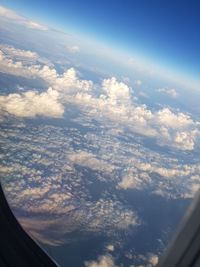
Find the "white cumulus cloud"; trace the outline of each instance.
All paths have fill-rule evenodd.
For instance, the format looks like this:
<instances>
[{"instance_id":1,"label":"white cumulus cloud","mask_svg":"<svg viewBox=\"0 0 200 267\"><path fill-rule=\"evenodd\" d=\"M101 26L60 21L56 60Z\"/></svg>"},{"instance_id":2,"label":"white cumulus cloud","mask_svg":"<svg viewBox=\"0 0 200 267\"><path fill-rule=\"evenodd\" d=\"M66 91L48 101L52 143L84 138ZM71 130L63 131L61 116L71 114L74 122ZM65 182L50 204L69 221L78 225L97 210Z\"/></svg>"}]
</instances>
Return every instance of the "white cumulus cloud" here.
<instances>
[{"instance_id":1,"label":"white cumulus cloud","mask_svg":"<svg viewBox=\"0 0 200 267\"><path fill-rule=\"evenodd\" d=\"M10 94L6 96L0 96L0 109L12 115L14 115L20 117L32 117L39 116L56 117L60 117L62 116L64 112L64 108L58 99L59 95L56 91L51 88L49 88L46 92L40 93L33 91L28 91L22 94Z\"/></svg>"},{"instance_id":2,"label":"white cumulus cloud","mask_svg":"<svg viewBox=\"0 0 200 267\"><path fill-rule=\"evenodd\" d=\"M102 87L103 91L107 94L108 98L109 99L111 103L117 104L117 102L126 101L128 100L129 102L131 94L130 93L130 89L126 84L122 82L118 82L115 77L113 77L109 79L104 79L102 83Z\"/></svg>"},{"instance_id":3,"label":"white cumulus cloud","mask_svg":"<svg viewBox=\"0 0 200 267\"><path fill-rule=\"evenodd\" d=\"M77 151L73 153L72 153L68 156L68 160L74 164L76 164L90 168L94 170L101 171L109 173L113 172L114 166L110 165L104 161L100 159L96 158L96 157L94 154L83 151Z\"/></svg>"},{"instance_id":4,"label":"white cumulus cloud","mask_svg":"<svg viewBox=\"0 0 200 267\"><path fill-rule=\"evenodd\" d=\"M157 265L159 260L158 256L154 254L150 254L149 257L149 262L151 265L152 266L156 266Z\"/></svg>"},{"instance_id":5,"label":"white cumulus cloud","mask_svg":"<svg viewBox=\"0 0 200 267\"><path fill-rule=\"evenodd\" d=\"M99 256L99 257L97 261L86 261L85 264L86 267L117 267L114 262L114 260L112 256L108 254L109 255L105 255Z\"/></svg>"},{"instance_id":6,"label":"white cumulus cloud","mask_svg":"<svg viewBox=\"0 0 200 267\"><path fill-rule=\"evenodd\" d=\"M110 244L106 246L106 248L108 251L112 252L116 249L115 248L113 244Z\"/></svg>"},{"instance_id":7,"label":"white cumulus cloud","mask_svg":"<svg viewBox=\"0 0 200 267\"><path fill-rule=\"evenodd\" d=\"M39 58L39 55L35 52L28 50L24 50L15 48L12 46L7 45L3 44L0 44L0 50L6 54L7 56L14 57L26 58L35 59Z\"/></svg>"}]
</instances>

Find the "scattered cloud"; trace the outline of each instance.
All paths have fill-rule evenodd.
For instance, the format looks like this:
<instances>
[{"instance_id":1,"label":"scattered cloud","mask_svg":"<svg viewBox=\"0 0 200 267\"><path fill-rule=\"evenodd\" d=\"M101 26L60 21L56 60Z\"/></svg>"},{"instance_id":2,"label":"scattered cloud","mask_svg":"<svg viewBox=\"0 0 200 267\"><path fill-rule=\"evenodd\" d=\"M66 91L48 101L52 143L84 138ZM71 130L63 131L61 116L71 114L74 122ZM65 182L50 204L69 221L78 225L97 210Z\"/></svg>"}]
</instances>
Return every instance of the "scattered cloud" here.
<instances>
[{"instance_id":1,"label":"scattered cloud","mask_svg":"<svg viewBox=\"0 0 200 267\"><path fill-rule=\"evenodd\" d=\"M127 76L122 76L122 80L125 84L129 84L130 82L130 78Z\"/></svg>"},{"instance_id":2,"label":"scattered cloud","mask_svg":"<svg viewBox=\"0 0 200 267\"><path fill-rule=\"evenodd\" d=\"M129 232L140 224L140 220L134 210L126 207L118 198L116 190L133 189L143 190L148 189L150 193L162 195L163 197L178 198L182 197L191 198L199 184L199 176L200 168L199 164L185 164L172 156L159 153L138 144L141 140L135 138L135 142L131 141L134 135L125 131L123 133L111 125L101 125L95 132L93 123L87 115L80 114L78 124L82 125L89 130L84 133L79 128L67 127L58 127L50 125L38 125L27 127L18 123L12 127L8 126L0 133L4 148L1 170L3 177L2 181L8 198L13 209L28 212L29 216L25 218L19 213L18 218L23 224L26 230L41 242L57 245L63 242L63 236L79 229L84 232L98 234L105 234L115 242L116 233ZM93 199L92 186L95 182L99 184L96 188L98 192ZM47 221L45 216L37 218L36 214L48 214L52 218ZM76 165L92 169L92 175L88 175L88 171ZM15 150L15 157L10 156ZM30 218L34 223L30 224Z\"/></svg>"},{"instance_id":3,"label":"scattered cloud","mask_svg":"<svg viewBox=\"0 0 200 267\"><path fill-rule=\"evenodd\" d=\"M106 248L108 251L112 252L116 249L115 248L113 244L110 244L106 246Z\"/></svg>"},{"instance_id":4,"label":"scattered cloud","mask_svg":"<svg viewBox=\"0 0 200 267\"><path fill-rule=\"evenodd\" d=\"M140 91L139 94L139 96L146 98L148 98L148 97L147 93L146 93L142 91Z\"/></svg>"},{"instance_id":5,"label":"scattered cloud","mask_svg":"<svg viewBox=\"0 0 200 267\"><path fill-rule=\"evenodd\" d=\"M133 261L133 263L128 267L150 267L157 266L159 259L158 255L152 253L140 254L136 254L134 251L134 249L131 249L125 253L125 255L128 259Z\"/></svg>"},{"instance_id":6,"label":"scattered cloud","mask_svg":"<svg viewBox=\"0 0 200 267\"><path fill-rule=\"evenodd\" d=\"M99 256L99 257L97 261L86 261L85 264L86 267L117 267L114 262L114 260L112 256L108 254L109 255L105 255Z\"/></svg>"},{"instance_id":7,"label":"scattered cloud","mask_svg":"<svg viewBox=\"0 0 200 267\"><path fill-rule=\"evenodd\" d=\"M114 166L111 165L100 159L96 158L95 154L89 153L85 151L75 151L73 154L73 152L68 156L68 160L71 161L73 165L77 164L82 166L87 167L93 170L107 172L105 173L110 173L114 170Z\"/></svg>"},{"instance_id":8,"label":"scattered cloud","mask_svg":"<svg viewBox=\"0 0 200 267\"><path fill-rule=\"evenodd\" d=\"M105 254L107 255L102 255L98 257L97 261L92 260L90 261L86 261L85 264L86 267L117 267L117 266L114 261L114 258L109 254ZM143 267L146 266L151 267L156 266L158 263L158 256L154 254L150 253L146 256L146 257L142 255L139 255L138 258L144 259L146 263L146 265L136 265L134 264L129 266ZM119 266L124 266L123 264Z\"/></svg>"},{"instance_id":9,"label":"scattered cloud","mask_svg":"<svg viewBox=\"0 0 200 267\"><path fill-rule=\"evenodd\" d=\"M76 129L66 127L63 131L59 127L44 125L29 127L25 135L24 131L26 126L19 128L15 127L9 131L1 132L1 139L6 141L4 147L6 152L3 157L8 157L9 152L13 147L17 155L9 160L8 165L2 164L1 171L4 177L2 182L6 191L6 195L12 208L16 210L24 211L30 215L25 217L21 213L17 214L18 220L22 223L26 230L32 234L36 239L43 243L49 243L52 245L57 245L63 242L63 236L76 230L80 230L84 232L99 234L103 233L111 238L118 232L126 232L139 224L140 220L133 210L129 209L114 196L114 192L109 196L104 193L107 188L101 187L96 189L101 191L93 199L90 184L101 182L102 174L98 174L99 169L104 173L104 165L106 172L107 165L101 155L81 152L82 145L83 141L88 148L88 137L84 136ZM93 175L88 175L84 168L77 167L77 158L73 158L77 150L78 156L78 162L81 157L80 164L85 165L93 170ZM99 161L93 169L92 163L94 157L99 158L105 163L99 167ZM103 185L110 179L115 179L111 171L106 174L107 179L103 181ZM49 214L49 219L45 216L36 216L36 214ZM77 148L75 152L72 141ZM83 162L91 160L91 164ZM95 139L92 146L96 144ZM9 176L14 178L9 180Z\"/></svg>"},{"instance_id":10,"label":"scattered cloud","mask_svg":"<svg viewBox=\"0 0 200 267\"><path fill-rule=\"evenodd\" d=\"M136 85L140 86L142 83L142 81L140 80L136 80L134 81L135 85Z\"/></svg>"},{"instance_id":11,"label":"scattered cloud","mask_svg":"<svg viewBox=\"0 0 200 267\"><path fill-rule=\"evenodd\" d=\"M151 264L151 266L156 266L157 265L159 260L158 256L154 254L150 254L149 257L148 261L149 259L149 264Z\"/></svg>"},{"instance_id":12,"label":"scattered cloud","mask_svg":"<svg viewBox=\"0 0 200 267\"><path fill-rule=\"evenodd\" d=\"M69 52L73 54L79 53L80 51L80 47L77 45L73 45L71 46L67 46L68 53Z\"/></svg>"},{"instance_id":13,"label":"scattered cloud","mask_svg":"<svg viewBox=\"0 0 200 267\"><path fill-rule=\"evenodd\" d=\"M126 231L132 227L139 225L139 220L136 214L132 211L125 208L120 202L111 200L112 199L100 199L95 203L96 204L91 206L91 213L95 217L91 218L91 221L88 226L91 232L93 230L98 231L100 228L102 233L103 232L110 231L108 232L115 234L116 232L114 231L118 230L122 231ZM114 226L115 230L111 228Z\"/></svg>"},{"instance_id":14,"label":"scattered cloud","mask_svg":"<svg viewBox=\"0 0 200 267\"><path fill-rule=\"evenodd\" d=\"M122 177L122 179L118 184L118 188L127 189L134 189L132 188L140 189L145 187L146 185L151 183L151 179L147 172L143 172L139 174L134 170L131 172L129 171L126 175Z\"/></svg>"},{"instance_id":15,"label":"scattered cloud","mask_svg":"<svg viewBox=\"0 0 200 267\"><path fill-rule=\"evenodd\" d=\"M172 165L168 163L164 163L164 159L156 159L156 161L148 160L143 161L141 157L141 159L132 159L130 163L130 168L126 167L127 170L124 172L117 186L118 189L139 189L139 190L152 187L153 185L153 193L159 195L166 197L170 191L170 198L174 197L173 196L172 189L180 186L187 187L187 190L180 190L179 194L184 198L189 198L193 197L198 190L200 186L199 176L194 175L199 172L200 164L194 164L190 165L186 164L181 164L173 163ZM154 183L159 183L159 185L154 187ZM171 184L173 180L173 187Z\"/></svg>"},{"instance_id":16,"label":"scattered cloud","mask_svg":"<svg viewBox=\"0 0 200 267\"><path fill-rule=\"evenodd\" d=\"M196 182L191 184L190 190L183 195L184 198L193 198L197 193L198 192L200 191L200 178L198 178L198 180Z\"/></svg>"},{"instance_id":17,"label":"scattered cloud","mask_svg":"<svg viewBox=\"0 0 200 267\"><path fill-rule=\"evenodd\" d=\"M163 93L171 97L172 98L177 98L179 95L175 89L161 88L156 91L162 93Z\"/></svg>"},{"instance_id":18,"label":"scattered cloud","mask_svg":"<svg viewBox=\"0 0 200 267\"><path fill-rule=\"evenodd\" d=\"M39 23L28 19L23 16L20 15L14 11L10 9L6 8L2 6L0 6L0 18L8 21L9 22L15 23L26 27L27 28L32 29L45 31L48 30L48 27Z\"/></svg>"}]
</instances>

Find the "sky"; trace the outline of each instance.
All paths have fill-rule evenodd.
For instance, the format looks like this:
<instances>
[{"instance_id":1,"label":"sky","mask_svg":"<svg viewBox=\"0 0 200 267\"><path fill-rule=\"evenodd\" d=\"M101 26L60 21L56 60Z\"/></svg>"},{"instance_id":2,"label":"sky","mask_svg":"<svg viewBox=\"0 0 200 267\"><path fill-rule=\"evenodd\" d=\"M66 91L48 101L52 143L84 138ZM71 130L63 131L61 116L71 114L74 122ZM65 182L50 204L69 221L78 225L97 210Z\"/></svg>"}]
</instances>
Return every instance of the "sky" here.
<instances>
[{"instance_id":1,"label":"sky","mask_svg":"<svg viewBox=\"0 0 200 267\"><path fill-rule=\"evenodd\" d=\"M118 48L130 54L136 54L158 65L163 66L173 72L181 73L195 80L199 80L200 66L200 36L199 32L200 24L200 1L196 0L171 0L167 1L149 0L123 0L114 1L108 0L94 1L90 0L80 1L76 0L70 1L49 1L45 0L41 1L37 0L33 1L17 0L13 1L7 0L5 1L0 1L0 4L6 7L14 9L24 15L59 28L65 31L71 30L74 32L91 37L114 48Z\"/></svg>"}]
</instances>

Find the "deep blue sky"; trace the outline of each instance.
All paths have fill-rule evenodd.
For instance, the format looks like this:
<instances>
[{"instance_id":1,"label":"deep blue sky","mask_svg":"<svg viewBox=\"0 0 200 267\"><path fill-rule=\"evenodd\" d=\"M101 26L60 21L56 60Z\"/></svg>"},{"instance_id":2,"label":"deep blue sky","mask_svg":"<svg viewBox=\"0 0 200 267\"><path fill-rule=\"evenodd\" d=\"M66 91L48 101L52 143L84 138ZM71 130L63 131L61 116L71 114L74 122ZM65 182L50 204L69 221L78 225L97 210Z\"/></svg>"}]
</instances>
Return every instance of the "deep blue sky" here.
<instances>
[{"instance_id":1,"label":"deep blue sky","mask_svg":"<svg viewBox=\"0 0 200 267\"><path fill-rule=\"evenodd\" d=\"M62 29L71 29L91 36L111 46L117 47L128 52L137 52L146 57L173 69L190 75L199 80L200 75L200 0L102 0L84 0L60 1L36 0L32 1L22 0L4 1L0 1L1 4L7 7L13 8L23 14L38 20L62 27Z\"/></svg>"}]
</instances>

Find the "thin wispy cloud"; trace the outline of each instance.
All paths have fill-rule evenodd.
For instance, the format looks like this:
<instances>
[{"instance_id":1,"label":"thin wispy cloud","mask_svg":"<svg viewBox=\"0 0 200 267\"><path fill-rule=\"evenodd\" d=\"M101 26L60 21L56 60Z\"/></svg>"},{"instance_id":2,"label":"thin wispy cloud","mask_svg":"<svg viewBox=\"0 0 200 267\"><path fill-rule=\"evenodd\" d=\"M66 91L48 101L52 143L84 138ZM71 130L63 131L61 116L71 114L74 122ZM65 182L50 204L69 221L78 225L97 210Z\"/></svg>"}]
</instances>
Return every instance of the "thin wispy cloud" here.
<instances>
[{"instance_id":1,"label":"thin wispy cloud","mask_svg":"<svg viewBox=\"0 0 200 267\"><path fill-rule=\"evenodd\" d=\"M45 31L48 30L48 27L39 23L29 19L19 14L13 10L6 8L2 6L0 6L0 19L3 19L9 22L15 23L26 27L27 28L32 29Z\"/></svg>"},{"instance_id":2,"label":"thin wispy cloud","mask_svg":"<svg viewBox=\"0 0 200 267\"><path fill-rule=\"evenodd\" d=\"M71 46L67 46L67 48L68 52L72 54L76 54L80 52L80 47L77 45L73 45Z\"/></svg>"},{"instance_id":3,"label":"thin wispy cloud","mask_svg":"<svg viewBox=\"0 0 200 267\"><path fill-rule=\"evenodd\" d=\"M175 98L174 99L178 97L179 95L176 90L172 88L173 89L163 88L159 88L157 91L157 92L165 94L171 97L171 98Z\"/></svg>"}]
</instances>

